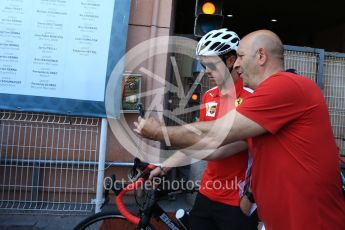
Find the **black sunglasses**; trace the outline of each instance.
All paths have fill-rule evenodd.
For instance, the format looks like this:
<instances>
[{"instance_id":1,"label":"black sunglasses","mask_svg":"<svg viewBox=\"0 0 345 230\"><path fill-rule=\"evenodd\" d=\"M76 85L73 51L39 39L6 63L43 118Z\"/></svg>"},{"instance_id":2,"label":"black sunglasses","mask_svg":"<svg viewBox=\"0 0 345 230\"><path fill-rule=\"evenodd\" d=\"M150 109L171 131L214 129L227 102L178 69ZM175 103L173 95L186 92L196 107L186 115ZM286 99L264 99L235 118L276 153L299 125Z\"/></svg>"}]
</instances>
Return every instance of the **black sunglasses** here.
<instances>
[{"instance_id":1,"label":"black sunglasses","mask_svg":"<svg viewBox=\"0 0 345 230\"><path fill-rule=\"evenodd\" d=\"M220 60L219 61L213 62L204 62L200 61L201 66L206 70L206 67L211 70L213 71L217 69L217 64L224 61Z\"/></svg>"}]
</instances>

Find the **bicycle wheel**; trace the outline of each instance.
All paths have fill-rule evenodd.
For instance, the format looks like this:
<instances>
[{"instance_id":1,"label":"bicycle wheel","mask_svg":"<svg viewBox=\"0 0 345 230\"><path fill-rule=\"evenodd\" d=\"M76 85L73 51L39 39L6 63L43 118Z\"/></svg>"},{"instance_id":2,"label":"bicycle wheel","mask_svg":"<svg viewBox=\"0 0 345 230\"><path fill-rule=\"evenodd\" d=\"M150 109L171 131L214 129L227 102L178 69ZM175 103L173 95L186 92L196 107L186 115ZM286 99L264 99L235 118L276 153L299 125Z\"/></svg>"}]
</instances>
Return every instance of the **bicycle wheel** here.
<instances>
[{"instance_id":1,"label":"bicycle wheel","mask_svg":"<svg viewBox=\"0 0 345 230\"><path fill-rule=\"evenodd\" d=\"M74 226L74 230L117 230L115 229L124 230L133 230L138 229L136 225L130 222L124 217L117 212L115 211L110 211L106 212L101 212L91 216L87 218L81 222L75 227ZM144 229L147 230L152 230L153 228L149 226Z\"/></svg>"}]
</instances>

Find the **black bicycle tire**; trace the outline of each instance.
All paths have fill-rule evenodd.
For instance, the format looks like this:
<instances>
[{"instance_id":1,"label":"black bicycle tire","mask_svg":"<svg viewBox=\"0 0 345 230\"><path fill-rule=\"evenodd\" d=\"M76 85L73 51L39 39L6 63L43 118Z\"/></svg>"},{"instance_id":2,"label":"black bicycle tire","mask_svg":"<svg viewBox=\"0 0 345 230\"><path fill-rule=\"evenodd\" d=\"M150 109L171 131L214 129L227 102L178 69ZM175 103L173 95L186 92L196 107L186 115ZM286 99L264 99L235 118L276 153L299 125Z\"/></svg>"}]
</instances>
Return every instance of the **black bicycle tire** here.
<instances>
[{"instance_id":1,"label":"black bicycle tire","mask_svg":"<svg viewBox=\"0 0 345 230\"><path fill-rule=\"evenodd\" d=\"M83 220L77 225L72 229L75 230L83 230L93 224L99 221L102 221L108 219L120 219L124 221L129 222L127 219L118 212L116 211L108 211L106 212L100 212L96 214L90 216ZM151 225L149 228L153 229Z\"/></svg>"}]
</instances>

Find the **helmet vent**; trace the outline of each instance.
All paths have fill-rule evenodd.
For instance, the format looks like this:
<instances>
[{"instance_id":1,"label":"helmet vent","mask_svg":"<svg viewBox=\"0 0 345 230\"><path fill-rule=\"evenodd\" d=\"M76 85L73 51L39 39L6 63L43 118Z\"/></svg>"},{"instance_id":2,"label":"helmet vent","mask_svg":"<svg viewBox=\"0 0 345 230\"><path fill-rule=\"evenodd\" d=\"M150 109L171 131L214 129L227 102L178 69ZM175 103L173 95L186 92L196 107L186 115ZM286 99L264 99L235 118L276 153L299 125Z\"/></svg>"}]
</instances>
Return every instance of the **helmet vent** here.
<instances>
[{"instance_id":1,"label":"helmet vent","mask_svg":"<svg viewBox=\"0 0 345 230\"><path fill-rule=\"evenodd\" d=\"M205 38L206 41L211 35L212 34L208 34Z\"/></svg>"},{"instance_id":2,"label":"helmet vent","mask_svg":"<svg viewBox=\"0 0 345 230\"><path fill-rule=\"evenodd\" d=\"M223 46L219 49L219 52L222 52L228 50L230 47L231 49L230 45L227 44Z\"/></svg>"},{"instance_id":3,"label":"helmet vent","mask_svg":"<svg viewBox=\"0 0 345 230\"><path fill-rule=\"evenodd\" d=\"M226 39L227 39L232 36L229 34L227 34L221 38Z\"/></svg>"},{"instance_id":4,"label":"helmet vent","mask_svg":"<svg viewBox=\"0 0 345 230\"><path fill-rule=\"evenodd\" d=\"M215 50L217 46L218 46L222 43L218 42L215 42L210 48L210 50Z\"/></svg>"},{"instance_id":5,"label":"helmet vent","mask_svg":"<svg viewBox=\"0 0 345 230\"><path fill-rule=\"evenodd\" d=\"M217 33L212 36L213 38L217 37L223 33L219 32Z\"/></svg>"},{"instance_id":6,"label":"helmet vent","mask_svg":"<svg viewBox=\"0 0 345 230\"><path fill-rule=\"evenodd\" d=\"M239 42L239 39L235 37L235 39L234 37L231 41L231 43L236 44L240 43Z\"/></svg>"}]
</instances>

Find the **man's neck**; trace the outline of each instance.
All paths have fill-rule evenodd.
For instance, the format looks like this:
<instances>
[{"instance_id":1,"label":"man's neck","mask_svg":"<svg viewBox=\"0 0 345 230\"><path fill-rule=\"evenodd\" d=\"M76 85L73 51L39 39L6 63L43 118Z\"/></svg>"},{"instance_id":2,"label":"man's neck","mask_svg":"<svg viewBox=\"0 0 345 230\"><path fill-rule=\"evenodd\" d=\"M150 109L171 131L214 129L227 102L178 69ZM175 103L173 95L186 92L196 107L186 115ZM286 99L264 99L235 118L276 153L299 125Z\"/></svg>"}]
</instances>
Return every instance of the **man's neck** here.
<instances>
[{"instance_id":1,"label":"man's neck","mask_svg":"<svg viewBox=\"0 0 345 230\"><path fill-rule=\"evenodd\" d=\"M269 69L264 72L263 72L261 76L262 76L256 84L254 89L258 87L260 84L273 75L274 75L280 72L285 71L281 68L279 67L277 68Z\"/></svg>"},{"instance_id":2,"label":"man's neck","mask_svg":"<svg viewBox=\"0 0 345 230\"><path fill-rule=\"evenodd\" d=\"M234 82L232 78L228 78L223 84L218 86L219 90L221 95L225 95L231 93L235 91L235 86L236 82L235 81Z\"/></svg>"}]
</instances>

